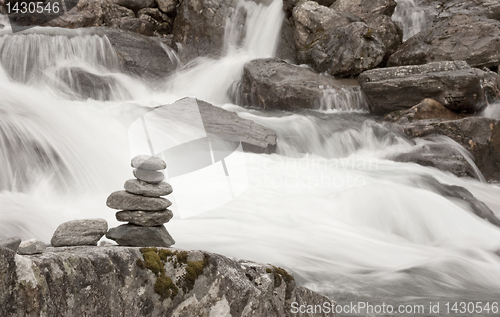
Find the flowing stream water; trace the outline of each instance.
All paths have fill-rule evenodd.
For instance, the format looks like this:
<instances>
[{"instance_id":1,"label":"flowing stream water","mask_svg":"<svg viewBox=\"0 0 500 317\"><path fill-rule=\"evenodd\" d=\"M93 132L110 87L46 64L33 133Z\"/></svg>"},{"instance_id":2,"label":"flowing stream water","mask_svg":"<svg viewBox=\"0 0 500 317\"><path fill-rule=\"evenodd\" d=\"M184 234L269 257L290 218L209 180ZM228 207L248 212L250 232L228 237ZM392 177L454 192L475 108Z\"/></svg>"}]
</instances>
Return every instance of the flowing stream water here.
<instances>
[{"instance_id":1,"label":"flowing stream water","mask_svg":"<svg viewBox=\"0 0 500 317\"><path fill-rule=\"evenodd\" d=\"M251 110L232 105L229 98L241 75L243 65L251 59L274 56L277 46L283 14L280 0L266 5L241 0L235 9L246 12L246 22L243 28L228 18L224 55L218 59L200 58L165 80L161 89L151 87L143 80L123 74L119 69L114 51L106 39L77 30L35 29L25 34L4 34L0 39L0 238L17 235L24 239L37 238L48 242L55 228L62 222L80 218L104 217L111 227L118 225L113 212L105 206L106 197L113 191L122 189L124 181L131 178L128 126L149 108L170 103L187 95L208 101L272 129L278 133L278 153L270 155L245 153L249 184L246 191L228 204L196 216L182 219L178 215L166 225L180 248L199 249L286 267L292 271L301 284L327 295L342 304L359 301L395 303L423 303L460 300L498 300L500 293L500 257L494 253L500 248L500 229L474 215L463 202L447 199L425 185L424 178L433 177L441 182L465 187L496 213L500 213L500 187L472 179L458 178L450 174L411 163L399 163L386 159L392 155L410 150L425 141L411 142L379 123L367 113L364 98L350 85L336 90L326 87L321 110L294 113ZM107 101L81 97L77 86L62 75L75 65L93 74L113 77L115 85ZM419 316L437 316L426 312Z\"/></svg>"}]
</instances>

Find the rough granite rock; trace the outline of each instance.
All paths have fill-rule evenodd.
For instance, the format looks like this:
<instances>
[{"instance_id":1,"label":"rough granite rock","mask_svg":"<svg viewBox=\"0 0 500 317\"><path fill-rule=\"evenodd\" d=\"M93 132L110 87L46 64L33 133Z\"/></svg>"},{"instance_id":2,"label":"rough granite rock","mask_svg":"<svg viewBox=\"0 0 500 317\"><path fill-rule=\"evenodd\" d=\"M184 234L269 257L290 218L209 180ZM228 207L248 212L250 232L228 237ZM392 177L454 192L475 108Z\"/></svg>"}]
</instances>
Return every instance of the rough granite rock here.
<instances>
[{"instance_id":1,"label":"rough granite rock","mask_svg":"<svg viewBox=\"0 0 500 317\"><path fill-rule=\"evenodd\" d=\"M162 170L166 169L166 164L161 158L153 156L147 155L139 155L132 158L131 162L131 166L135 168L139 168L145 170L152 170L150 171Z\"/></svg>"},{"instance_id":2,"label":"rough granite rock","mask_svg":"<svg viewBox=\"0 0 500 317\"><path fill-rule=\"evenodd\" d=\"M115 228L111 228L106 235L107 238L116 241L119 245L124 246L147 247L169 247L175 243L175 241L171 236L163 225L151 227L147 227L130 224L124 224Z\"/></svg>"},{"instance_id":3,"label":"rough granite rock","mask_svg":"<svg viewBox=\"0 0 500 317\"><path fill-rule=\"evenodd\" d=\"M456 15L438 22L409 39L388 59L388 66L414 65L423 64L436 61L448 61L453 60L458 61L462 60L467 62L470 66L480 68L485 67L497 69L500 64L500 21L475 16Z\"/></svg>"},{"instance_id":4,"label":"rough granite rock","mask_svg":"<svg viewBox=\"0 0 500 317\"><path fill-rule=\"evenodd\" d=\"M176 0L156 0L157 3L160 10L165 13L172 13L175 11L178 4L178 1Z\"/></svg>"},{"instance_id":5,"label":"rough granite rock","mask_svg":"<svg viewBox=\"0 0 500 317\"><path fill-rule=\"evenodd\" d=\"M23 255L27 255L40 254L44 252L47 247L47 246L44 242L34 239L30 239L32 240L27 240L20 243L18 250L18 254Z\"/></svg>"},{"instance_id":6,"label":"rough granite rock","mask_svg":"<svg viewBox=\"0 0 500 317\"><path fill-rule=\"evenodd\" d=\"M394 122L400 125L406 124L418 120L438 119L443 120L455 120L463 118L465 115L454 112L450 110L445 107L440 103L432 99L428 98L418 104L409 109L392 112L385 116L384 119L385 121Z\"/></svg>"},{"instance_id":7,"label":"rough granite rock","mask_svg":"<svg viewBox=\"0 0 500 317\"><path fill-rule=\"evenodd\" d=\"M347 12L355 15L367 21L370 17L377 15L381 15L392 16L397 4L395 0L337 0L329 7L337 11L343 12Z\"/></svg>"},{"instance_id":8,"label":"rough granite rock","mask_svg":"<svg viewBox=\"0 0 500 317\"><path fill-rule=\"evenodd\" d=\"M316 73L307 68L293 65L279 59L256 59L245 64L241 82L239 89L239 97L238 104L246 106L260 107L266 109L289 110L308 109L318 109L320 106L320 99L323 97L325 89L339 87L341 85L333 77Z\"/></svg>"},{"instance_id":9,"label":"rough granite rock","mask_svg":"<svg viewBox=\"0 0 500 317\"><path fill-rule=\"evenodd\" d=\"M295 41L297 49L298 61L312 66L317 72L326 72L331 75L344 77L349 76L356 76L365 70L373 68L381 63L386 53L385 45L377 32L352 14L345 14L320 5L313 1L305 1L294 8L292 16L295 29Z\"/></svg>"},{"instance_id":10,"label":"rough granite rock","mask_svg":"<svg viewBox=\"0 0 500 317\"><path fill-rule=\"evenodd\" d=\"M63 246L97 245L97 243L106 233L109 227L105 219L84 219L82 220L75 220L63 223L55 231L51 240L51 245L56 247Z\"/></svg>"},{"instance_id":11,"label":"rough granite rock","mask_svg":"<svg viewBox=\"0 0 500 317\"><path fill-rule=\"evenodd\" d=\"M461 145L472 154L474 162L488 181L500 181L500 120L478 117L468 117L463 119L447 121L431 120L421 120L410 123L403 126L403 130L406 135L410 137L425 137L435 135L445 135Z\"/></svg>"},{"instance_id":12,"label":"rough granite rock","mask_svg":"<svg viewBox=\"0 0 500 317\"><path fill-rule=\"evenodd\" d=\"M300 305L321 305L332 300L297 285L294 278L284 271L271 266L248 261L230 259L224 256L200 251L187 251L187 258L173 254L174 249L160 249L159 252L172 251L171 261L161 261L165 271L165 276L170 278L173 284L159 284L157 290L161 292L163 286L168 285L177 287L177 295L163 299L154 291L158 278L150 269L141 267L145 260L138 247L75 247L49 248L43 255L27 256L17 256L10 250L0 247L0 316L5 317L25 317L28 311L30 316L76 316L99 317L113 316L154 317L174 316L183 317L240 316L245 317L275 316L279 317L290 316L291 302L296 302ZM192 263L206 263L201 265L201 274L192 276L191 283L186 283L186 260ZM320 317L327 314L306 314L300 316Z\"/></svg>"},{"instance_id":13,"label":"rough granite rock","mask_svg":"<svg viewBox=\"0 0 500 317\"><path fill-rule=\"evenodd\" d=\"M15 252L17 252L20 244L21 244L22 240L20 238L16 237L13 237L9 238L0 240L0 247L8 248L9 249Z\"/></svg>"},{"instance_id":14,"label":"rough granite rock","mask_svg":"<svg viewBox=\"0 0 500 317\"><path fill-rule=\"evenodd\" d=\"M168 222L173 216L172 211L168 209L164 211L120 211L116 213L116 219L121 222L128 222L139 226L148 227L160 226L161 225Z\"/></svg>"},{"instance_id":15,"label":"rough granite rock","mask_svg":"<svg viewBox=\"0 0 500 317\"><path fill-rule=\"evenodd\" d=\"M165 178L165 176L162 172L147 170L137 168L133 170L133 175L138 179L145 182L148 182L153 184L157 184L162 182Z\"/></svg>"},{"instance_id":16,"label":"rough granite rock","mask_svg":"<svg viewBox=\"0 0 500 317\"><path fill-rule=\"evenodd\" d=\"M106 203L109 208L120 210L132 210L155 211L161 211L167 209L172 203L168 200L164 198L154 197L147 197L139 195L131 194L125 191L116 191L111 194L108 198Z\"/></svg>"},{"instance_id":17,"label":"rough granite rock","mask_svg":"<svg viewBox=\"0 0 500 317\"><path fill-rule=\"evenodd\" d=\"M156 1L154 0L109 0L110 2L115 3L118 5L125 7L137 12L141 9L154 6Z\"/></svg>"},{"instance_id":18,"label":"rough granite rock","mask_svg":"<svg viewBox=\"0 0 500 317\"><path fill-rule=\"evenodd\" d=\"M151 197L157 197L169 195L174 191L171 185L165 182L163 182L156 184L152 184L136 179L130 179L125 182L124 187L126 191L132 194L141 195Z\"/></svg>"},{"instance_id":19,"label":"rough granite rock","mask_svg":"<svg viewBox=\"0 0 500 317\"><path fill-rule=\"evenodd\" d=\"M480 111L486 104L486 99L479 75L464 61L456 61L454 62L436 62L423 65L394 67L366 71L359 76L358 81L367 98L372 113L379 114L385 114L392 111L411 108L426 98L431 98L439 102L451 111L471 113Z\"/></svg>"}]
</instances>

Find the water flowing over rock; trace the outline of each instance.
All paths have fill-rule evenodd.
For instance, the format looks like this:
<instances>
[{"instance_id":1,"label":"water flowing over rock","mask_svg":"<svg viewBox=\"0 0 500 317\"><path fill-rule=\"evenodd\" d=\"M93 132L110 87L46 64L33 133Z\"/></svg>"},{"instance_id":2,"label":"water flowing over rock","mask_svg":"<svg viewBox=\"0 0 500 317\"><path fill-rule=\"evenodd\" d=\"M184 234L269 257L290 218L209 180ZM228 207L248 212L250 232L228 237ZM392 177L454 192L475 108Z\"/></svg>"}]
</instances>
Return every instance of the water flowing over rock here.
<instances>
[{"instance_id":1,"label":"water flowing over rock","mask_svg":"<svg viewBox=\"0 0 500 317\"><path fill-rule=\"evenodd\" d=\"M199 56L220 56L222 52L226 21L226 17L230 14L231 10L235 5L235 1L231 0L227 1L213 0L183 0L180 4L177 10L177 17L174 22L173 30L174 40L182 45L181 57L185 60L190 60Z\"/></svg>"},{"instance_id":2,"label":"water flowing over rock","mask_svg":"<svg viewBox=\"0 0 500 317\"><path fill-rule=\"evenodd\" d=\"M373 68L381 63L385 55L385 46L377 32L372 28L351 15L341 13L312 1L306 1L293 9L293 19L295 26L295 36L298 58L300 62L308 64L318 71L340 76L355 76L365 70Z\"/></svg>"},{"instance_id":3,"label":"water flowing over rock","mask_svg":"<svg viewBox=\"0 0 500 317\"><path fill-rule=\"evenodd\" d=\"M307 68L290 64L278 59L258 59L250 62L245 65L240 87L240 104L247 106L255 106L267 109L289 110L306 109L319 109L325 92L330 89L341 88L340 83L331 76L318 74Z\"/></svg>"},{"instance_id":4,"label":"water flowing over rock","mask_svg":"<svg viewBox=\"0 0 500 317\"><path fill-rule=\"evenodd\" d=\"M388 66L415 65L438 61L454 61L465 60L470 66L480 68L484 67L497 69L500 62L500 21L475 16L455 15L440 21L422 31L407 41L388 59Z\"/></svg>"},{"instance_id":5,"label":"water flowing over rock","mask_svg":"<svg viewBox=\"0 0 500 317\"><path fill-rule=\"evenodd\" d=\"M106 220L102 219L86 219L82 220L75 220L63 223L55 231L51 240L51 245L56 247L63 246L72 246L89 245L96 246L98 241L106 234L108 227Z\"/></svg>"},{"instance_id":6,"label":"water flowing over rock","mask_svg":"<svg viewBox=\"0 0 500 317\"><path fill-rule=\"evenodd\" d=\"M425 120L418 121L407 124L403 128L404 133L411 137L424 137L434 135L443 135L455 141L461 145L472 154L475 163L484 176L489 181L500 181L500 120L476 117L469 117L464 119L447 121Z\"/></svg>"},{"instance_id":7,"label":"water flowing over rock","mask_svg":"<svg viewBox=\"0 0 500 317\"><path fill-rule=\"evenodd\" d=\"M182 317L237 316L290 316L292 302L307 305L321 305L332 302L327 298L297 285L294 279L286 270L248 261L230 259L220 255L196 251L177 252L169 249L159 249L157 253L170 255L164 259L157 258L165 274L162 280L151 269L161 269L144 260L139 248L123 247L66 247L48 249L43 256L16 256L14 252L0 247L0 266L4 269L0 279L0 316L25 316L28 310L32 316L56 316L60 315L97 317L108 316L134 316L177 316ZM326 314L303 314L302 316L326 316Z\"/></svg>"},{"instance_id":8,"label":"water flowing over rock","mask_svg":"<svg viewBox=\"0 0 500 317\"><path fill-rule=\"evenodd\" d=\"M407 109L412 107L426 98L431 98L439 102L452 111L472 113L479 111L486 105L486 98L478 74L462 60L461 62L437 62L419 66L407 66L378 69L367 71L361 74L358 79L362 89L366 95L372 113L383 114L396 110Z\"/></svg>"}]
</instances>

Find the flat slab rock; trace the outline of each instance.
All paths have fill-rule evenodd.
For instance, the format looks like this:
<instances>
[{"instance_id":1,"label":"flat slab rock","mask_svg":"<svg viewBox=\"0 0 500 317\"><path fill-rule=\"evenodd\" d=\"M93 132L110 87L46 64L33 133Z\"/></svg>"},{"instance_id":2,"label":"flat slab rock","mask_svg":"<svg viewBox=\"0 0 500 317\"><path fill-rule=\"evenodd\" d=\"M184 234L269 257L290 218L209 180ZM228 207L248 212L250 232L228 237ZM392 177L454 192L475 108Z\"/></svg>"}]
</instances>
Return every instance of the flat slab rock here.
<instances>
[{"instance_id":1,"label":"flat slab rock","mask_svg":"<svg viewBox=\"0 0 500 317\"><path fill-rule=\"evenodd\" d=\"M107 238L116 241L118 245L125 246L148 247L169 247L175 243L175 241L164 226L146 227L138 226L130 224L125 224L118 227L110 229L106 235Z\"/></svg>"},{"instance_id":2,"label":"flat slab rock","mask_svg":"<svg viewBox=\"0 0 500 317\"><path fill-rule=\"evenodd\" d=\"M125 191L116 191L109 196L106 203L107 206L113 209L122 210L133 210L156 211L160 211L165 210L173 204L168 200L164 198L152 197L147 197L139 195L132 194Z\"/></svg>"},{"instance_id":3,"label":"flat slab rock","mask_svg":"<svg viewBox=\"0 0 500 317\"><path fill-rule=\"evenodd\" d=\"M151 197L156 197L165 196L171 194L173 190L171 185L165 182L161 182L157 184L153 184L136 179L130 179L125 182L124 187L126 191L133 194L146 196Z\"/></svg>"},{"instance_id":4,"label":"flat slab rock","mask_svg":"<svg viewBox=\"0 0 500 317\"><path fill-rule=\"evenodd\" d=\"M75 220L64 223L58 226L52 237L51 242L52 246L70 246L91 245L95 246L100 239L106 234L108 227L106 220L102 219L85 219L83 220Z\"/></svg>"},{"instance_id":5,"label":"flat slab rock","mask_svg":"<svg viewBox=\"0 0 500 317\"><path fill-rule=\"evenodd\" d=\"M164 211L120 211L116 213L116 219L121 222L128 222L139 226L148 227L160 226L172 219L173 215L172 211L168 209Z\"/></svg>"},{"instance_id":6,"label":"flat slab rock","mask_svg":"<svg viewBox=\"0 0 500 317\"><path fill-rule=\"evenodd\" d=\"M232 259L221 255L195 250L187 250L187 261L203 261L204 257L209 258L201 274L195 280L191 290L182 286L186 275L186 263L174 268L174 261L177 257L173 256L171 261L163 261L165 273L178 288L178 293L174 297L163 300L155 291L156 275L146 268L141 268L137 263L144 259L139 248L133 247L107 246L99 247L81 246L71 247L48 248L43 255L20 256L5 248L0 248L0 266L2 270L0 281L0 316L18 317L25 316L28 311L30 316L85 316L89 317L120 316L148 317L155 316L201 317L220 316L236 316L232 310L246 311L253 316L290 316L292 302L304 303L308 305L320 305L331 300L326 297L302 287L297 286L293 276L286 278L276 272L272 266L249 261ZM312 314L304 313L301 317L331 316L331 314ZM165 249L171 251L176 249Z\"/></svg>"},{"instance_id":7,"label":"flat slab rock","mask_svg":"<svg viewBox=\"0 0 500 317\"><path fill-rule=\"evenodd\" d=\"M34 239L30 239L32 240L28 240L21 242L18 249L18 253L21 255L27 255L40 254L44 252L46 250L47 246L44 242Z\"/></svg>"},{"instance_id":8,"label":"flat slab rock","mask_svg":"<svg viewBox=\"0 0 500 317\"><path fill-rule=\"evenodd\" d=\"M457 112L474 113L482 109L486 104L486 97L481 83L481 79L475 71L464 61L435 62L421 65L381 68L363 72L358 79L360 85L367 98L371 112L377 114L385 114L392 111L411 108L427 98L431 98L437 101L450 110Z\"/></svg>"}]
</instances>

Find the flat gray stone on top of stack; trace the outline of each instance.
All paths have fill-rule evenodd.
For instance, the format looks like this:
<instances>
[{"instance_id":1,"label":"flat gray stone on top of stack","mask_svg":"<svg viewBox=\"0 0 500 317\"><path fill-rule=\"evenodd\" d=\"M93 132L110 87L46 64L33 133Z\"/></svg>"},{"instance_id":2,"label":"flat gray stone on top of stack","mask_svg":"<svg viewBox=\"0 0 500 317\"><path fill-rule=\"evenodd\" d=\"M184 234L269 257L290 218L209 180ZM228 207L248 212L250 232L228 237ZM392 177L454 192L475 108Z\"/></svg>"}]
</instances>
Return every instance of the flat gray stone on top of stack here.
<instances>
[{"instance_id":1,"label":"flat gray stone on top of stack","mask_svg":"<svg viewBox=\"0 0 500 317\"><path fill-rule=\"evenodd\" d=\"M129 222L116 228L112 228L107 232L106 237L117 242L119 245L145 247L151 246L162 247L168 247L176 243L164 226L173 216L172 210L166 209L172 204L168 199L160 197L171 194L173 190L169 183L163 182L165 177L162 170L166 169L166 163L158 157L144 155L140 155L133 158L130 165L134 168L133 173L136 179L127 180L124 185L124 191L116 191L109 196L106 203L109 208L120 210L116 214L116 219L121 222Z\"/></svg>"}]
</instances>

